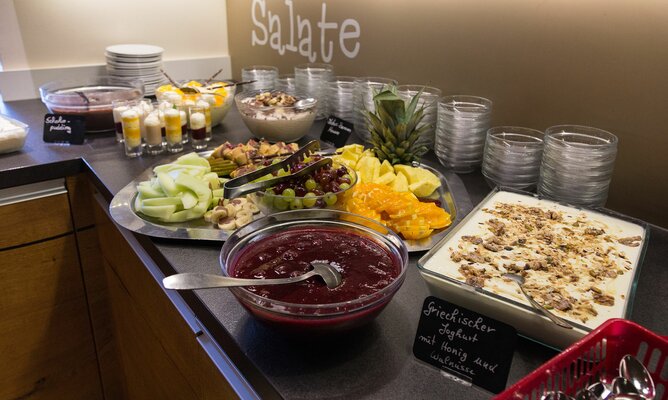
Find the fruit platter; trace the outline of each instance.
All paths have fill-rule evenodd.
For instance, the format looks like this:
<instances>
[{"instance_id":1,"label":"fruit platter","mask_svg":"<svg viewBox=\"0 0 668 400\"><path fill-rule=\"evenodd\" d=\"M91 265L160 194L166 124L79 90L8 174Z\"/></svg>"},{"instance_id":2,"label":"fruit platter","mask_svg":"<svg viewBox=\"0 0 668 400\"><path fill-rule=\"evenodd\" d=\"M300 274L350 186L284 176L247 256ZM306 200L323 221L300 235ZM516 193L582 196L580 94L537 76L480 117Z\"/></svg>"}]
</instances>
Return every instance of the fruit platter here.
<instances>
[{"instance_id":1,"label":"fruit platter","mask_svg":"<svg viewBox=\"0 0 668 400\"><path fill-rule=\"evenodd\" d=\"M223 199L225 179L219 175L242 176L260 165L270 164L297 149L296 145L280 143L272 144L251 140L245 144L233 145L226 143L214 150L175 156L146 170L117 193L110 205L110 214L119 225L138 233L161 238L220 241L225 241L234 230L263 215L300 208L325 208L349 211L383 223L404 236L410 252L428 250L444 236L457 214L453 197L443 176L435 169L417 163L390 169L360 145L351 145L328 157L317 152L304 160L330 158L334 161L328 173L320 172L302 181L302 185L279 184L270 189L234 199ZM420 171L428 171L438 180L420 184ZM437 185L430 195L418 201L409 188L412 184L414 190L422 194ZM430 219L438 224L432 228L424 222ZM405 191L394 192L390 184ZM359 169L350 166L356 158ZM437 207L442 213L433 213ZM263 161L253 163L252 158ZM378 203L386 204L384 209Z\"/></svg>"},{"instance_id":2,"label":"fruit platter","mask_svg":"<svg viewBox=\"0 0 668 400\"><path fill-rule=\"evenodd\" d=\"M368 115L372 133L371 146L351 144L327 153L319 151L319 143L314 141L301 148L295 143L259 141L252 139L245 143L234 144L226 142L211 151L179 155L148 169L118 192L110 204L110 214L117 223L130 230L155 237L183 239L224 241L237 229L264 215L299 209L333 209L358 214L388 227L405 240L409 251L428 251L445 235L458 215L448 183L440 172L419 162L427 148L416 144L420 133L419 123L422 111L413 101L406 105L389 90L376 96L377 109L386 111Z\"/></svg>"}]
</instances>

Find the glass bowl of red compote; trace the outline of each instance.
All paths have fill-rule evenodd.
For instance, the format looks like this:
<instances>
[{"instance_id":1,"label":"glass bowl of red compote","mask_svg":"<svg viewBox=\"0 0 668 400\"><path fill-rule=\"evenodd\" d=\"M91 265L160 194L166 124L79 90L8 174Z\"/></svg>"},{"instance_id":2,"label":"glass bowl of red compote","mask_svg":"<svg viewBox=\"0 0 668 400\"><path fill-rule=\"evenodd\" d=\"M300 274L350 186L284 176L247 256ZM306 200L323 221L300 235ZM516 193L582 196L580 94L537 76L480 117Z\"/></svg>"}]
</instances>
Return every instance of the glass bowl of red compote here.
<instances>
[{"instance_id":1,"label":"glass bowl of red compote","mask_svg":"<svg viewBox=\"0 0 668 400\"><path fill-rule=\"evenodd\" d=\"M310 262L326 262L341 272L342 284L330 290L319 277L313 277L301 282L285 285L260 286L230 289L240 303L255 317L269 324L291 332L312 333L330 333L356 328L373 320L391 300L404 281L408 259L407 247L401 238L385 226L361 216L337 210L323 209L302 209L268 215L237 230L227 239L221 251L220 259L223 275L256 279L279 278L301 275L311 269Z\"/></svg>"}]
</instances>

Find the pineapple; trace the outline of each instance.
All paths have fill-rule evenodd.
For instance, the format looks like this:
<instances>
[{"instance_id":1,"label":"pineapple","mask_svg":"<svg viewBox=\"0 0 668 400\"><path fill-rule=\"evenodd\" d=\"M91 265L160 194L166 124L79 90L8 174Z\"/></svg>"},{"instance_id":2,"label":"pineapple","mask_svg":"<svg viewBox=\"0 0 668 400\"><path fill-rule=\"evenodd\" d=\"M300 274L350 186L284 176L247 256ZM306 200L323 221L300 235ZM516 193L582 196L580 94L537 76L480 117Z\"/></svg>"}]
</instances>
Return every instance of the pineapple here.
<instances>
[{"instance_id":1,"label":"pineapple","mask_svg":"<svg viewBox=\"0 0 668 400\"><path fill-rule=\"evenodd\" d=\"M395 86L374 96L376 112L364 111L371 135L370 143L373 145L376 155L381 161L388 160L390 164L410 164L414 161L419 161L420 157L428 151L427 147L417 142L421 134L429 129L429 125L419 125L424 116L424 107L417 108L418 102L421 92L416 95L407 103L397 95Z\"/></svg>"}]
</instances>

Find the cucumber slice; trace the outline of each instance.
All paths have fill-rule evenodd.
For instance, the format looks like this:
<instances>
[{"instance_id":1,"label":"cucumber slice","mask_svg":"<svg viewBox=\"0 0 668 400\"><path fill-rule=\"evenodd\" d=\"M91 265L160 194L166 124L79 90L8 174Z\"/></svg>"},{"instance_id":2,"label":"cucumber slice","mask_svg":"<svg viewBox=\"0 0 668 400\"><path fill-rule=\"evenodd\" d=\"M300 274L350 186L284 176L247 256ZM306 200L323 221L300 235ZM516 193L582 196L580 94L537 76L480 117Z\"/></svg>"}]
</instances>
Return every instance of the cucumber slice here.
<instances>
[{"instance_id":1,"label":"cucumber slice","mask_svg":"<svg viewBox=\"0 0 668 400\"><path fill-rule=\"evenodd\" d=\"M212 193L214 197L218 197L222 198L223 197L224 189L222 188L218 189L216 189L212 191Z\"/></svg>"},{"instance_id":2,"label":"cucumber slice","mask_svg":"<svg viewBox=\"0 0 668 400\"><path fill-rule=\"evenodd\" d=\"M177 197L163 197L161 198L155 198L145 199L141 201L141 206L160 206L173 205L178 207L182 206L181 198Z\"/></svg>"},{"instance_id":3,"label":"cucumber slice","mask_svg":"<svg viewBox=\"0 0 668 400\"><path fill-rule=\"evenodd\" d=\"M176 209L176 205L165 205L163 206L142 206L139 210L141 213L147 216L157 218L161 220L167 220L175 213Z\"/></svg>"},{"instance_id":4,"label":"cucumber slice","mask_svg":"<svg viewBox=\"0 0 668 400\"><path fill-rule=\"evenodd\" d=\"M184 209L190 209L194 207L198 203L198 199L196 195L192 192L190 191L185 191L180 198L180 202L182 203Z\"/></svg>"},{"instance_id":5,"label":"cucumber slice","mask_svg":"<svg viewBox=\"0 0 668 400\"><path fill-rule=\"evenodd\" d=\"M174 179L170 175L166 173L161 172L156 175L164 193L170 197L174 197L178 195L179 190L176 185Z\"/></svg>"},{"instance_id":6,"label":"cucumber slice","mask_svg":"<svg viewBox=\"0 0 668 400\"><path fill-rule=\"evenodd\" d=\"M161 191L163 190L157 190L153 188L149 185L145 185L141 186L141 185L137 187L138 191L144 199L151 198L160 198L165 197L165 194Z\"/></svg>"},{"instance_id":7,"label":"cucumber slice","mask_svg":"<svg viewBox=\"0 0 668 400\"><path fill-rule=\"evenodd\" d=\"M184 155L178 158L174 163L181 165L189 165L200 166L210 168L209 162L204 158L200 157L197 153L192 152Z\"/></svg>"},{"instance_id":8,"label":"cucumber slice","mask_svg":"<svg viewBox=\"0 0 668 400\"><path fill-rule=\"evenodd\" d=\"M208 184L196 178L186 174L180 174L175 181L176 184L195 193L200 201L204 200L208 203L212 197L212 193L208 186Z\"/></svg>"},{"instance_id":9,"label":"cucumber slice","mask_svg":"<svg viewBox=\"0 0 668 400\"><path fill-rule=\"evenodd\" d=\"M203 176L203 179L207 180L209 182L210 188L214 189L219 189L220 187L220 182L217 174L215 172L213 173L208 173Z\"/></svg>"}]
</instances>

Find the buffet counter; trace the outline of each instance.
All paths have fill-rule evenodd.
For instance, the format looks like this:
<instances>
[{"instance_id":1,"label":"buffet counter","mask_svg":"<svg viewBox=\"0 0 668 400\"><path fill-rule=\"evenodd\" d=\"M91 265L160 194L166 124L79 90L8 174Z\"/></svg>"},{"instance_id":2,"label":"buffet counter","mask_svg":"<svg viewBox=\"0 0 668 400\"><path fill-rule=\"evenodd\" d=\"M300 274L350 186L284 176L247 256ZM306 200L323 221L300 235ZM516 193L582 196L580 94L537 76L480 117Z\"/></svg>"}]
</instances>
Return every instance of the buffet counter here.
<instances>
[{"instance_id":1,"label":"buffet counter","mask_svg":"<svg viewBox=\"0 0 668 400\"><path fill-rule=\"evenodd\" d=\"M220 243L155 239L130 232L113 224L108 217L108 204L117 192L150 166L166 159L171 155L126 158L113 133L89 135L84 146L65 146L43 143L41 136L45 108L38 99L0 104L0 112L28 124L31 130L22 152L0 155L0 189L65 178L69 193L91 190L91 197L79 202L73 194L69 197L95 347L103 397L130 397L142 395L169 398L198 397L280 399L405 399L488 399L491 394L457 383L414 357L411 350L422 304L429 292L416 267L417 260L423 253L412 253L406 281L390 304L376 320L363 329L323 341L298 339L271 329L254 320L226 289L201 290L193 292L166 292L160 284L163 277L178 272L219 273ZM631 319L660 334L668 335L668 315L664 312L668 299L668 269L663 265L668 256L668 230L651 225L648 247L637 288ZM453 192L460 218L482 200L490 190L480 172L462 175L445 174ZM556 354L553 349L519 337L508 381L509 386ZM247 141L250 137L236 110L232 110L222 125L214 128L213 144ZM318 138L322 125L322 121L312 127L310 138ZM90 232L96 232L97 243L90 243ZM124 375L111 374L114 364ZM427 163L442 170L432 157ZM2 244L0 252L15 248ZM81 251L84 244L91 246L87 252Z\"/></svg>"}]
</instances>

